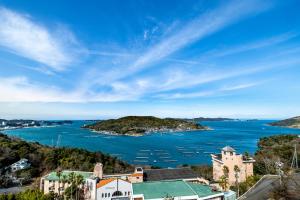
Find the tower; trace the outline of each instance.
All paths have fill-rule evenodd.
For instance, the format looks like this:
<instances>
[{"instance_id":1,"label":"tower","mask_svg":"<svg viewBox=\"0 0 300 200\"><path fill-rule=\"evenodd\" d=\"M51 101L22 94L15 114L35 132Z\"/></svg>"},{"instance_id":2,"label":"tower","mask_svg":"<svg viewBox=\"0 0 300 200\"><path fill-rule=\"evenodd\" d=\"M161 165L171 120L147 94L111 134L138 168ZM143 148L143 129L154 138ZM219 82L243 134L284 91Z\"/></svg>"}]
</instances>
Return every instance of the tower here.
<instances>
[{"instance_id":1,"label":"tower","mask_svg":"<svg viewBox=\"0 0 300 200\"><path fill-rule=\"evenodd\" d=\"M99 178L102 179L103 177L103 164L101 163L96 163L96 165L95 165L93 174L94 176Z\"/></svg>"}]
</instances>

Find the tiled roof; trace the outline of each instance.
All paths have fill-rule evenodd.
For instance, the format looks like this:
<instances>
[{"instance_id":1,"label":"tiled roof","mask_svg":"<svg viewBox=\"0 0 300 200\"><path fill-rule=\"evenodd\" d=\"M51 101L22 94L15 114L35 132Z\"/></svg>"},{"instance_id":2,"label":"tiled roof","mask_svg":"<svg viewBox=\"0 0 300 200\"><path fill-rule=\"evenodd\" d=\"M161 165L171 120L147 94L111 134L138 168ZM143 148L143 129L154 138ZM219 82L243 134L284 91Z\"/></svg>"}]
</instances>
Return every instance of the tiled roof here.
<instances>
[{"instance_id":1,"label":"tiled roof","mask_svg":"<svg viewBox=\"0 0 300 200\"><path fill-rule=\"evenodd\" d=\"M133 193L134 195L143 194L145 199L153 199L164 198L168 196L171 197L178 197L191 196L206 197L212 195L218 194L222 195L222 193L220 192L215 192L211 191L210 187L206 185L185 182L185 181L178 180L176 181L155 181L151 182L135 183L133 185Z\"/></svg>"},{"instance_id":2,"label":"tiled roof","mask_svg":"<svg viewBox=\"0 0 300 200\"><path fill-rule=\"evenodd\" d=\"M141 173L135 173L130 175L133 177L139 177L144 175Z\"/></svg>"},{"instance_id":3,"label":"tiled roof","mask_svg":"<svg viewBox=\"0 0 300 200\"><path fill-rule=\"evenodd\" d=\"M110 179L106 179L102 180L97 184L97 188L99 188L117 179L111 178Z\"/></svg>"},{"instance_id":4,"label":"tiled roof","mask_svg":"<svg viewBox=\"0 0 300 200\"><path fill-rule=\"evenodd\" d=\"M197 178L198 176L194 171L189 168L176 168L174 169L154 169L144 170L144 180L147 181L156 181L167 180L171 180L188 179Z\"/></svg>"},{"instance_id":5,"label":"tiled roof","mask_svg":"<svg viewBox=\"0 0 300 200\"><path fill-rule=\"evenodd\" d=\"M231 152L235 152L235 148L234 150L233 148L229 146L225 146L222 150L222 151Z\"/></svg>"}]
</instances>

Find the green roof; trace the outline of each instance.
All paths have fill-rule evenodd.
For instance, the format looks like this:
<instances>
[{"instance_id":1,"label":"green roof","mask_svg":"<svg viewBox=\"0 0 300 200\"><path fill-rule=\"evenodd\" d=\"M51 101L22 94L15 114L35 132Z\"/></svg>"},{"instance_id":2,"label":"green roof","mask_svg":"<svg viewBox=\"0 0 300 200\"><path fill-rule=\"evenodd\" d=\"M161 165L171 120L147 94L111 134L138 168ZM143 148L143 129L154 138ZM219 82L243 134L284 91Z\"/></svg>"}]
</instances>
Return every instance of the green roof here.
<instances>
[{"instance_id":1,"label":"green roof","mask_svg":"<svg viewBox=\"0 0 300 200\"><path fill-rule=\"evenodd\" d=\"M203 185L195 183L187 182L187 183L193 190L194 191L196 192L199 197L204 197L217 194L222 193L220 192L216 192L211 190L211 188L207 185Z\"/></svg>"},{"instance_id":2,"label":"green roof","mask_svg":"<svg viewBox=\"0 0 300 200\"><path fill-rule=\"evenodd\" d=\"M84 179L86 179L90 177L92 174L93 176L93 172L89 172L77 171L62 171L61 176L61 180L64 175L68 177L72 172L76 174L77 175L82 175ZM59 179L57 175L57 172L54 171L52 172L44 178L47 180L56 181L60 180Z\"/></svg>"},{"instance_id":3,"label":"green roof","mask_svg":"<svg viewBox=\"0 0 300 200\"><path fill-rule=\"evenodd\" d=\"M213 192L211 191L209 186L200 184L193 183L189 183L181 180L176 180L178 181L155 181L151 182L135 183L133 185L133 194L135 195L139 194L143 194L145 199L153 199L164 198L168 196L171 197L195 196L197 195L200 197L204 197L217 194L220 194L220 192Z\"/></svg>"}]
</instances>

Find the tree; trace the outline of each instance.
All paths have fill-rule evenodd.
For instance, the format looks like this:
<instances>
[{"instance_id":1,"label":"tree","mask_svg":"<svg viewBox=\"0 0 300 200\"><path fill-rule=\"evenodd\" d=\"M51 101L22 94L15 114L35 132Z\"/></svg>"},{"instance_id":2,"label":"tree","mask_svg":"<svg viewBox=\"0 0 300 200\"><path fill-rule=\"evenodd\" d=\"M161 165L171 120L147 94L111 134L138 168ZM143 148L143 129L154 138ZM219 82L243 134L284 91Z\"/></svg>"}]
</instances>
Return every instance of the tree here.
<instances>
[{"instance_id":1,"label":"tree","mask_svg":"<svg viewBox=\"0 0 300 200\"><path fill-rule=\"evenodd\" d=\"M224 175L220 177L219 183L223 190L226 191L228 187L228 180L226 176Z\"/></svg>"},{"instance_id":2,"label":"tree","mask_svg":"<svg viewBox=\"0 0 300 200\"><path fill-rule=\"evenodd\" d=\"M61 181L62 169L59 167L58 169L57 167L56 174L59 180L58 181L58 195L60 198L60 194L61 184L60 185Z\"/></svg>"},{"instance_id":3,"label":"tree","mask_svg":"<svg viewBox=\"0 0 300 200\"><path fill-rule=\"evenodd\" d=\"M68 181L68 177L64 174L63 176L62 174L62 180L64 191L63 195L65 199L65 185Z\"/></svg>"},{"instance_id":4,"label":"tree","mask_svg":"<svg viewBox=\"0 0 300 200\"><path fill-rule=\"evenodd\" d=\"M73 200L74 199L73 197L75 196L75 200L82 199L82 196L83 192L82 187L81 187L84 182L84 179L82 175L77 175L73 172L69 174L68 181L70 184L68 188L66 188L65 192L65 196Z\"/></svg>"},{"instance_id":5,"label":"tree","mask_svg":"<svg viewBox=\"0 0 300 200\"><path fill-rule=\"evenodd\" d=\"M239 198L239 179L238 181L239 177L240 169L239 168L236 164L234 167L234 168L236 183L235 184L237 188L237 195Z\"/></svg>"},{"instance_id":6,"label":"tree","mask_svg":"<svg viewBox=\"0 0 300 200\"><path fill-rule=\"evenodd\" d=\"M228 181L229 173L229 169L228 167L224 165L222 171L223 169L223 176L221 176L220 180L220 184L222 188L222 189L226 191L228 187L229 183Z\"/></svg>"}]
</instances>

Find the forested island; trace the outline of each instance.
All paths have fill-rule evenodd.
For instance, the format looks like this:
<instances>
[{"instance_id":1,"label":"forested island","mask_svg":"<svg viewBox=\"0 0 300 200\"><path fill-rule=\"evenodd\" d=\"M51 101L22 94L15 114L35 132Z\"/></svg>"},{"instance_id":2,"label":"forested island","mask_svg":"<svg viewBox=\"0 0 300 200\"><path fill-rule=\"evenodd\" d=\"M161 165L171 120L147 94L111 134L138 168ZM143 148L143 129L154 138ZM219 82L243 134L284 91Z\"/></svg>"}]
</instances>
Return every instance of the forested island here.
<instances>
[{"instance_id":1,"label":"forested island","mask_svg":"<svg viewBox=\"0 0 300 200\"><path fill-rule=\"evenodd\" d=\"M113 119L101 121L90 125L82 126L88 129L106 134L108 134L138 136L154 132L173 132L184 131L203 130L207 130L208 128L199 124L192 122L180 119L168 118L163 119L151 116L128 116L117 119Z\"/></svg>"},{"instance_id":2,"label":"forested island","mask_svg":"<svg viewBox=\"0 0 300 200\"><path fill-rule=\"evenodd\" d=\"M298 117L295 117L287 119L274 122L273 122L268 125L275 126L285 127L292 128L296 128L300 129L300 116L296 116Z\"/></svg>"}]
</instances>

